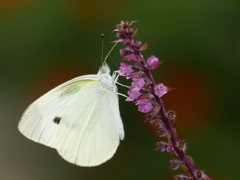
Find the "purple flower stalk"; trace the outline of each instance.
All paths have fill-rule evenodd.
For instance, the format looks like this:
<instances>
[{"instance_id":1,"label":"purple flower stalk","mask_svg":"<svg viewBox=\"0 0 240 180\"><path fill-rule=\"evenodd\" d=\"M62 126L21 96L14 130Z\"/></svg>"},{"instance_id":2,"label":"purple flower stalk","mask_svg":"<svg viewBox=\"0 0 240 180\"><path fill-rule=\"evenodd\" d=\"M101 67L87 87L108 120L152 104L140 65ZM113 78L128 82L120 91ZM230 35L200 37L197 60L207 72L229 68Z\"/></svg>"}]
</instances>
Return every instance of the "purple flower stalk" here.
<instances>
[{"instance_id":1,"label":"purple flower stalk","mask_svg":"<svg viewBox=\"0 0 240 180\"><path fill-rule=\"evenodd\" d=\"M156 84L150 71L151 70L156 68L161 65L164 61L159 61L158 57L152 56L145 60L141 52L148 47L149 43L143 44L139 41L134 42L133 37L138 33L139 27L135 29L129 27L138 21L133 21L129 23L128 21L121 21L120 24L117 24L117 29L113 30L113 32L116 32L116 37L119 39L113 42L123 42L127 47L120 50L120 55L124 56L120 61L120 70L117 72L122 75L126 75L126 79L132 79L133 81L128 91L128 96L127 101L134 101L138 107L138 111L146 114L146 122L149 122L151 125L151 131L155 130L157 135L160 137L165 137L167 140L167 142L162 141L156 143L157 148L155 149L160 151L173 152L179 159L172 159L169 163L171 168L174 170L178 169L180 167L185 171L186 175L179 174L174 177L177 180L211 180L203 171L196 169L196 168L191 157L186 155L186 149L187 147L185 141L179 139L176 133L176 129L172 127L175 122L176 114L175 112L171 110L167 112L163 104L161 97L173 88L166 87L163 83ZM127 62L129 63L123 63L123 61Z\"/></svg>"}]
</instances>

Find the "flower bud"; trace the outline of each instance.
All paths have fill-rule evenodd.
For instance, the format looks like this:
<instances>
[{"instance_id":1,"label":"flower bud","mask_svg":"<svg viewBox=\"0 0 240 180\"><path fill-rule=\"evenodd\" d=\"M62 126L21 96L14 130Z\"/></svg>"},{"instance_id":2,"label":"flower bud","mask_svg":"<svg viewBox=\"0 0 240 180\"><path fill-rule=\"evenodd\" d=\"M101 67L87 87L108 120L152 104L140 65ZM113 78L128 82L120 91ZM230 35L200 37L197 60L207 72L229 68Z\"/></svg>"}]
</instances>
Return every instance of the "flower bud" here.
<instances>
[{"instance_id":1,"label":"flower bud","mask_svg":"<svg viewBox=\"0 0 240 180\"><path fill-rule=\"evenodd\" d=\"M154 69L158 67L159 65L163 63L163 61L159 61L159 59L157 57L153 56L152 56L148 58L147 61L147 65L148 65L150 69Z\"/></svg>"}]
</instances>

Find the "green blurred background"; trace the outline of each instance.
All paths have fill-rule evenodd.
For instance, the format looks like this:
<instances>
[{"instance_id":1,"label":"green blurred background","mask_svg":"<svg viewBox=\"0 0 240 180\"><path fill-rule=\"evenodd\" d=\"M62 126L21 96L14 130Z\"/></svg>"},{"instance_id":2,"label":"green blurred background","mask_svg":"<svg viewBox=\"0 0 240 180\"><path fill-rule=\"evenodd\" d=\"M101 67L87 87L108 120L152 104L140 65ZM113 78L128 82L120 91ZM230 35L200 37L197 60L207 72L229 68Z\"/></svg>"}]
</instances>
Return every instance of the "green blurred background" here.
<instances>
[{"instance_id":1,"label":"green blurred background","mask_svg":"<svg viewBox=\"0 0 240 180\"><path fill-rule=\"evenodd\" d=\"M66 180L76 180L80 179L89 180L101 179L108 180L131 180L135 179L144 180L171 180L174 175L183 172L180 170L174 171L169 168L168 162L170 158L170 153L155 151L155 143L159 140L154 133L150 133L149 124L144 123L144 115L137 111L137 107L120 96L120 109L125 128L126 136L120 145L117 152L111 160L97 167L89 168L78 167L63 160L54 149L32 142L19 133L17 127L20 117L29 104L48 91L59 84L74 77L86 74L96 74L101 63L101 34L105 33L105 55L113 45L109 43L117 38L110 34L120 20L138 20L141 27L135 39L143 42L150 41L149 48L143 52L146 58L153 54L165 61L159 68L153 71L154 79L176 89L163 97L166 108L177 112L177 125L178 135L188 143L187 153L193 157L197 168L204 170L212 179L225 180L239 180L240 159L239 150L240 121L239 117L240 27L240 0L186 1L173 0L163 1L132 1L120 0L116 1L104 0L89 1L69 0L0 0L0 149L0 180ZM118 45L111 54L111 58L117 63L121 57L118 52L124 45ZM110 58L108 63L113 70L118 69ZM118 80L124 84L130 84L123 77ZM120 93L126 93L126 88L119 87Z\"/></svg>"}]
</instances>

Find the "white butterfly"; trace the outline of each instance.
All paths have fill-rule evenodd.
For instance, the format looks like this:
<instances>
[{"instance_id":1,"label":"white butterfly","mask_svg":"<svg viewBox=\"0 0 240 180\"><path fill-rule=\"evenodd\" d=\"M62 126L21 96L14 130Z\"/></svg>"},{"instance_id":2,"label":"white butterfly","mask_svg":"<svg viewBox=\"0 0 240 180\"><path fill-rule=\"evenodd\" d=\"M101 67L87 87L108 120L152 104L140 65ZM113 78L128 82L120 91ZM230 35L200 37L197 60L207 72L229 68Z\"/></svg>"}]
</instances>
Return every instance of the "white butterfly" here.
<instances>
[{"instance_id":1,"label":"white butterfly","mask_svg":"<svg viewBox=\"0 0 240 180\"><path fill-rule=\"evenodd\" d=\"M56 149L61 156L68 162L81 166L96 166L101 164L110 159L116 151L120 141L124 139L124 133L123 124L120 116L116 83L117 78L115 73L111 77L109 66L104 62L98 73L93 75L86 75L75 78L60 85L50 91L38 99L29 106L24 113L18 125L19 131L28 138L34 141Z\"/></svg>"}]
</instances>

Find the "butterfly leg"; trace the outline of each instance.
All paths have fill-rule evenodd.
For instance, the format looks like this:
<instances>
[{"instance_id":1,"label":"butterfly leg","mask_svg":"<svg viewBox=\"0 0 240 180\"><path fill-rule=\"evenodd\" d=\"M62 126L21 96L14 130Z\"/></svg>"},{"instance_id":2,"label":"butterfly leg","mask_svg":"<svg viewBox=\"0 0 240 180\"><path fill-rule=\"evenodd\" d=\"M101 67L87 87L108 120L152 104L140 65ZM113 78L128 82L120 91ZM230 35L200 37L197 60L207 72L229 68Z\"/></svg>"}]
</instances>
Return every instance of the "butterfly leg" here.
<instances>
[{"instance_id":1,"label":"butterfly leg","mask_svg":"<svg viewBox=\"0 0 240 180\"><path fill-rule=\"evenodd\" d=\"M128 98L128 96L124 94L120 93L115 93L118 95L122 96L126 98Z\"/></svg>"},{"instance_id":2,"label":"butterfly leg","mask_svg":"<svg viewBox=\"0 0 240 180\"><path fill-rule=\"evenodd\" d=\"M129 86L121 84L122 83L116 82L115 83L123 87L129 88Z\"/></svg>"},{"instance_id":3,"label":"butterfly leg","mask_svg":"<svg viewBox=\"0 0 240 180\"><path fill-rule=\"evenodd\" d=\"M118 71L114 71L113 74L113 76L112 76L114 79L114 83L119 85L123 87L127 87L128 89L129 86L121 84L122 83L117 82L119 76L124 76L126 75L122 75L118 74Z\"/></svg>"}]
</instances>

